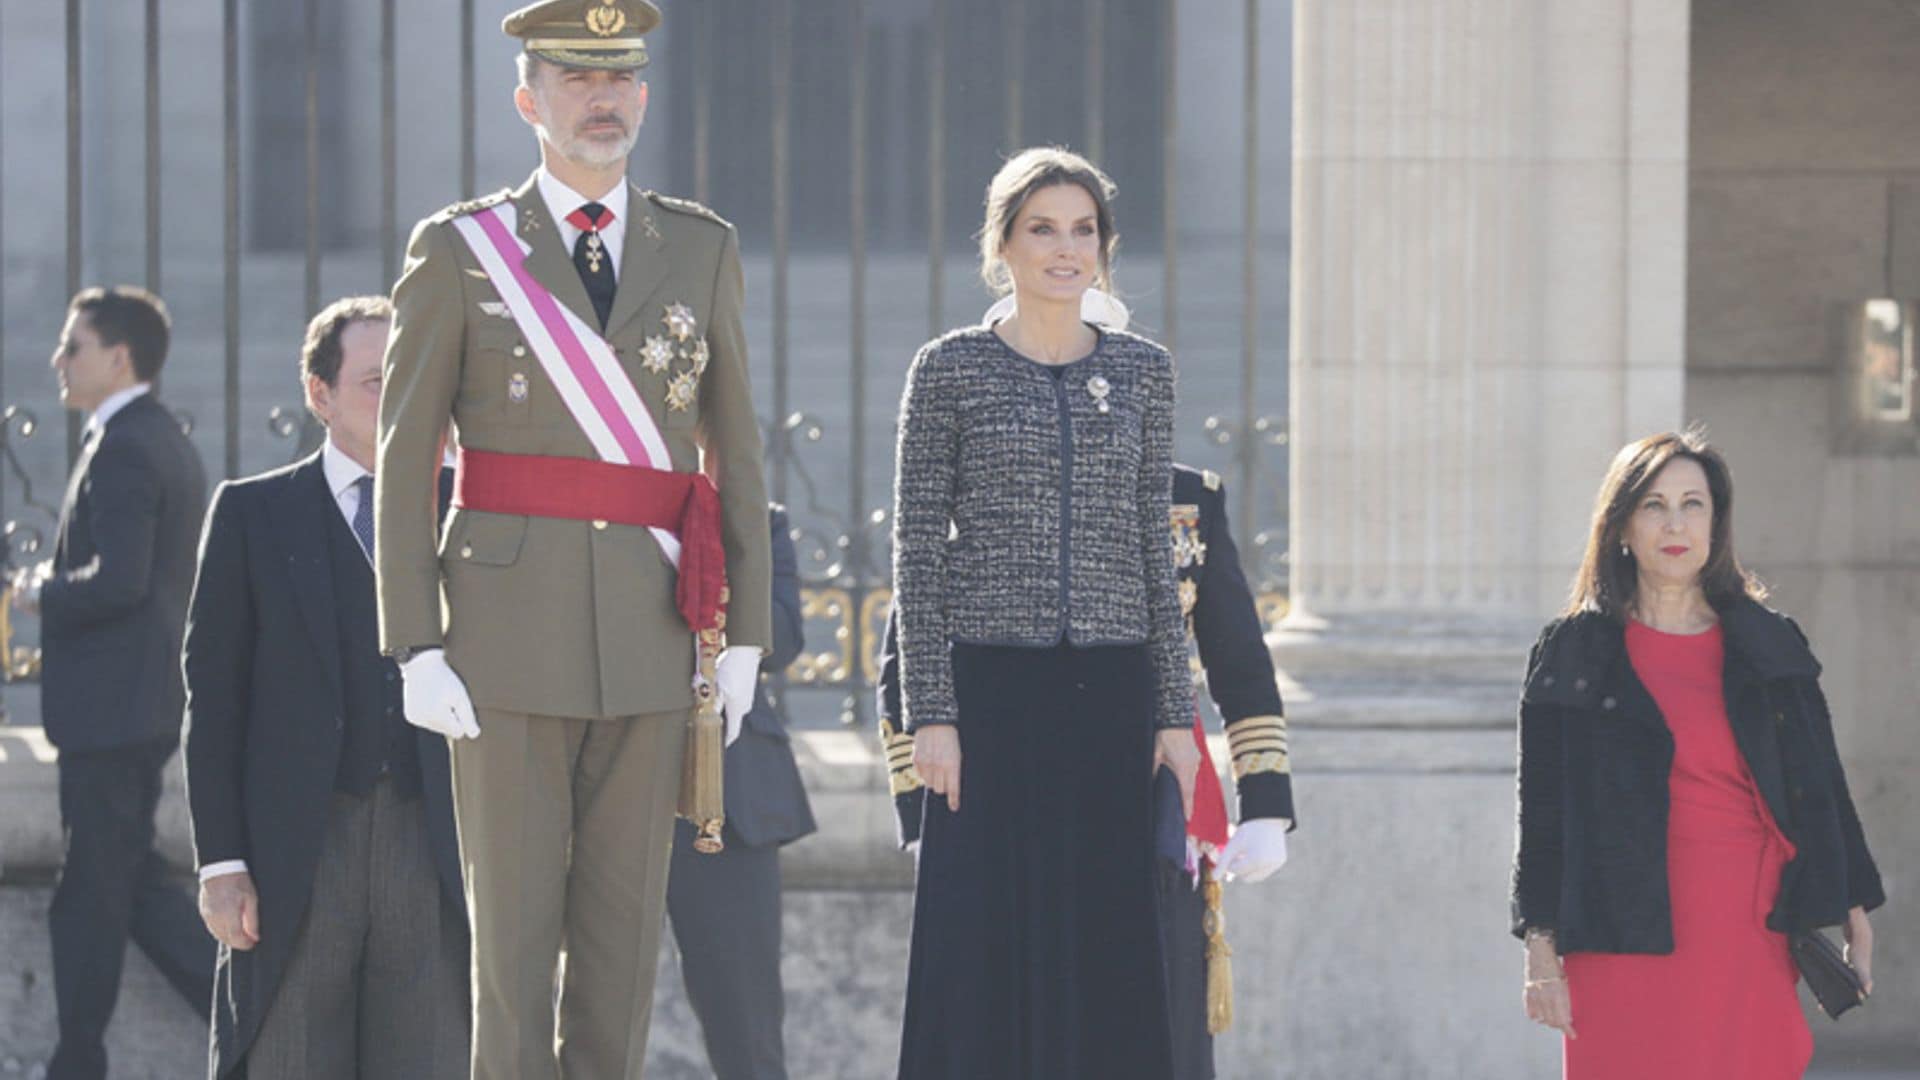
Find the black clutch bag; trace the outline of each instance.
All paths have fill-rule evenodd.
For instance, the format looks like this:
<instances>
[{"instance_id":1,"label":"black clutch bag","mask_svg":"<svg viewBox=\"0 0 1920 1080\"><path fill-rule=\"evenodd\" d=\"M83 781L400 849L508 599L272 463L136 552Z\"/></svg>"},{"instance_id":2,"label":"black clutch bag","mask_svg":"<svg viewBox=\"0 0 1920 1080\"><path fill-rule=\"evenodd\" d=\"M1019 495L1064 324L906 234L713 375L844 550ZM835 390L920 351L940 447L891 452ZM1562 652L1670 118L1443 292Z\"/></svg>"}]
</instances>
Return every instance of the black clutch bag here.
<instances>
[{"instance_id":1,"label":"black clutch bag","mask_svg":"<svg viewBox=\"0 0 1920 1080\"><path fill-rule=\"evenodd\" d=\"M1794 933L1790 938L1790 951L1798 969L1823 1012L1831 1018L1836 1020L1849 1009L1864 1003L1867 995L1859 974L1847 964L1840 949L1818 930Z\"/></svg>"}]
</instances>

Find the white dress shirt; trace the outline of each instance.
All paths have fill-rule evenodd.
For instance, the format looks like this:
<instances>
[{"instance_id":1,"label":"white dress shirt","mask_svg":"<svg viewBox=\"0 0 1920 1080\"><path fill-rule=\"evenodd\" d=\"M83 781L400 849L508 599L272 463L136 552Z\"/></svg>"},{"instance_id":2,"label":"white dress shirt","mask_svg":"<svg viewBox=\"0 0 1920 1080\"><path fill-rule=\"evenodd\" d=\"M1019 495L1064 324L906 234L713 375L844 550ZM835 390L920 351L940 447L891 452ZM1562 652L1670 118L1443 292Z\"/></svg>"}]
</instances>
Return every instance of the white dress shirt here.
<instances>
[{"instance_id":1,"label":"white dress shirt","mask_svg":"<svg viewBox=\"0 0 1920 1080\"><path fill-rule=\"evenodd\" d=\"M351 530L354 516L358 509L360 494L357 484L359 478L371 473L341 451L329 436L321 450L323 474L337 507ZM201 882L224 875L250 872L246 860L236 859L219 861L199 868L198 875ZM108 403L103 403L101 412L106 410Z\"/></svg>"},{"instance_id":2,"label":"white dress shirt","mask_svg":"<svg viewBox=\"0 0 1920 1080\"><path fill-rule=\"evenodd\" d=\"M356 462L337 446L329 436L324 443L321 451L323 472L329 489L350 530L359 507L360 493L356 483L361 477L371 475L370 471Z\"/></svg>"},{"instance_id":3,"label":"white dress shirt","mask_svg":"<svg viewBox=\"0 0 1920 1080\"><path fill-rule=\"evenodd\" d=\"M552 175L543 165L535 171L538 189L555 223L570 258L582 231L566 221L566 216L589 201L595 201L613 213L614 219L600 235L617 283L621 260L628 208L628 182L624 179L599 200L591 200Z\"/></svg>"},{"instance_id":4,"label":"white dress shirt","mask_svg":"<svg viewBox=\"0 0 1920 1080\"><path fill-rule=\"evenodd\" d=\"M151 390L151 384L147 382L140 382L111 394L98 405L85 426L85 431L90 435L97 435L115 415L138 397L148 394Z\"/></svg>"}]
</instances>

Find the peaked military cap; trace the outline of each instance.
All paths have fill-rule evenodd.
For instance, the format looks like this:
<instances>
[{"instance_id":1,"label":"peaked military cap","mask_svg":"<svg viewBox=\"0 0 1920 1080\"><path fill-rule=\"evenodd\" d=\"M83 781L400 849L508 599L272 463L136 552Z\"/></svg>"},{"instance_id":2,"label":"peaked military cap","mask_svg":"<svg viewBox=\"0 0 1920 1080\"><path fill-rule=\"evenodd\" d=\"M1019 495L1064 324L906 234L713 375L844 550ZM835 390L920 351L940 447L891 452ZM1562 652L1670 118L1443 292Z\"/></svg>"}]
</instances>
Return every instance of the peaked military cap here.
<instances>
[{"instance_id":1,"label":"peaked military cap","mask_svg":"<svg viewBox=\"0 0 1920 1080\"><path fill-rule=\"evenodd\" d=\"M624 70L644 67L649 61L642 35L654 29L662 19L659 10L648 0L539 0L504 17L501 28L507 35L521 39L526 53L565 67Z\"/></svg>"}]
</instances>

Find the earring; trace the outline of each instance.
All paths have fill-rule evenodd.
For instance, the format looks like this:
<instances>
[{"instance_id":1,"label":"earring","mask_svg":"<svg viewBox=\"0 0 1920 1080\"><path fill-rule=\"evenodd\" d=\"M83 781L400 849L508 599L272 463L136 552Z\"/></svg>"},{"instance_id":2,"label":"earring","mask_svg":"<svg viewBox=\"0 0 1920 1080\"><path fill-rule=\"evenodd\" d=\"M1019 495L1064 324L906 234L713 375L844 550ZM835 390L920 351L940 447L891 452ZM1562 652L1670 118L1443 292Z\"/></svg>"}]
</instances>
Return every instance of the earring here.
<instances>
[{"instance_id":1,"label":"earring","mask_svg":"<svg viewBox=\"0 0 1920 1080\"><path fill-rule=\"evenodd\" d=\"M1631 553L1629 547L1625 542L1623 542L1620 549L1622 557L1631 558Z\"/></svg>"}]
</instances>

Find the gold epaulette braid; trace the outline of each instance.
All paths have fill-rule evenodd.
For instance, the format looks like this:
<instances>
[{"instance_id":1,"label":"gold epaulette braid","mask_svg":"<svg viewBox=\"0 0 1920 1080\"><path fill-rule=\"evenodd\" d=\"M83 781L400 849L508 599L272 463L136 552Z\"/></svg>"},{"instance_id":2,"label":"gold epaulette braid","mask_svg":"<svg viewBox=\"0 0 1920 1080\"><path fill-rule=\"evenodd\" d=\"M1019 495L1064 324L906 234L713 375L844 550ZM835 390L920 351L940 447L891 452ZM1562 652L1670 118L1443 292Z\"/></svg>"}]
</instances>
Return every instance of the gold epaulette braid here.
<instances>
[{"instance_id":1,"label":"gold epaulette braid","mask_svg":"<svg viewBox=\"0 0 1920 1080\"><path fill-rule=\"evenodd\" d=\"M914 740L911 735L897 730L887 718L883 717L879 720L880 735L887 761L890 791L895 797L921 788L923 783L913 765L913 754Z\"/></svg>"},{"instance_id":2,"label":"gold epaulette braid","mask_svg":"<svg viewBox=\"0 0 1920 1080\"><path fill-rule=\"evenodd\" d=\"M1273 715L1243 718L1227 728L1234 776L1236 780L1262 773L1290 773L1286 724L1283 716Z\"/></svg>"}]
</instances>

